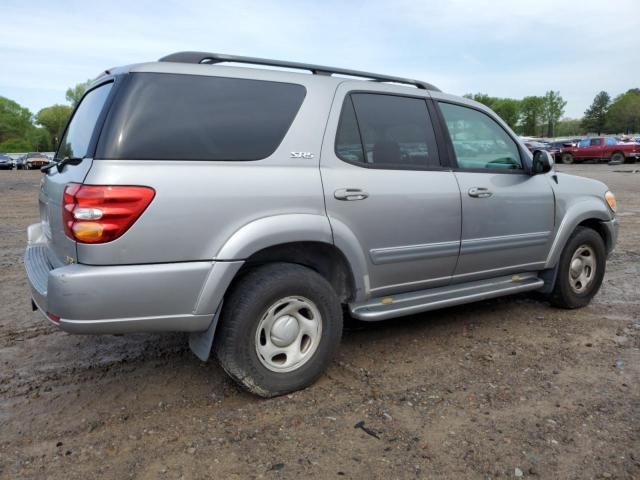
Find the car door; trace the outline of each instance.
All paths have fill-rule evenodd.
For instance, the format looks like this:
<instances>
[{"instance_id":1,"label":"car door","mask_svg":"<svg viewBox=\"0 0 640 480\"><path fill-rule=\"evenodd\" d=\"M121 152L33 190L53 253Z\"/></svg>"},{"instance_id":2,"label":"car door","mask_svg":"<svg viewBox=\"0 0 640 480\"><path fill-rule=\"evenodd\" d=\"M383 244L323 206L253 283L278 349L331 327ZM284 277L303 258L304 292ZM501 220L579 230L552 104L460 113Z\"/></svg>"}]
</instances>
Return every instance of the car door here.
<instances>
[{"instance_id":1,"label":"car door","mask_svg":"<svg viewBox=\"0 0 640 480\"><path fill-rule=\"evenodd\" d=\"M578 159L587 159L592 158L592 150L590 139L589 138L580 140L577 145L575 151L574 157Z\"/></svg>"},{"instance_id":2,"label":"car door","mask_svg":"<svg viewBox=\"0 0 640 480\"><path fill-rule=\"evenodd\" d=\"M454 271L459 251L461 216L460 197L456 179L449 168L441 164L439 150L427 105L428 95L405 96L396 94L390 86L372 85L369 91L352 91L352 87L362 89L362 83L345 82L338 88L326 132L321 157L321 172L327 211L337 246L346 249L355 248L365 256L367 296L375 296L448 284Z\"/></svg>"},{"instance_id":3,"label":"car door","mask_svg":"<svg viewBox=\"0 0 640 480\"><path fill-rule=\"evenodd\" d=\"M610 158L613 153L616 149L617 143L616 139L612 137L605 137L604 140L604 146L602 149L602 158Z\"/></svg>"},{"instance_id":4,"label":"car door","mask_svg":"<svg viewBox=\"0 0 640 480\"><path fill-rule=\"evenodd\" d=\"M547 175L530 175L524 161L525 150L521 148L506 128L487 112L470 106L443 101L438 102L444 125L449 134L451 152L455 159L454 174L460 186L462 209L461 253L454 273L453 282L461 282L497 276L503 274L536 270L543 267L553 238L555 201Z\"/></svg>"},{"instance_id":5,"label":"car door","mask_svg":"<svg viewBox=\"0 0 640 480\"><path fill-rule=\"evenodd\" d=\"M593 158L598 159L603 158L603 138L592 138L590 140L589 153L588 158Z\"/></svg>"}]
</instances>

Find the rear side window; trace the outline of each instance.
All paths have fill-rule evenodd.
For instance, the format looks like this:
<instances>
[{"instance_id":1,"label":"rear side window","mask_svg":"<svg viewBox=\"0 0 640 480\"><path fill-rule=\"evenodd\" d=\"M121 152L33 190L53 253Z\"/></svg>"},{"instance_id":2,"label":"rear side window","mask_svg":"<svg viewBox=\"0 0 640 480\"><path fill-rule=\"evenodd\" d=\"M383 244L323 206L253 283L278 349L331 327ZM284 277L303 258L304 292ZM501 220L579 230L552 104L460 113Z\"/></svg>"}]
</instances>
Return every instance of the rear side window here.
<instances>
[{"instance_id":1,"label":"rear side window","mask_svg":"<svg viewBox=\"0 0 640 480\"><path fill-rule=\"evenodd\" d=\"M123 94L118 96L108 118L98 146L97 157L108 159L207 160L228 160L232 161L255 160L266 158L274 152L284 137L303 101L306 91L302 85L244 79L170 74L139 73L133 74Z\"/></svg>"},{"instance_id":2,"label":"rear side window","mask_svg":"<svg viewBox=\"0 0 640 480\"><path fill-rule=\"evenodd\" d=\"M424 99L382 94L354 93L345 97L336 138L336 155L345 161L366 167L388 169L422 169L440 166L433 128Z\"/></svg>"},{"instance_id":3,"label":"rear side window","mask_svg":"<svg viewBox=\"0 0 640 480\"><path fill-rule=\"evenodd\" d=\"M93 133L99 116L102 110L113 85L113 83L107 83L88 92L84 97L75 111L60 143L56 157L61 159L66 157L75 158L82 158L89 154L88 150Z\"/></svg>"},{"instance_id":4,"label":"rear side window","mask_svg":"<svg viewBox=\"0 0 640 480\"><path fill-rule=\"evenodd\" d=\"M598 138L595 138L590 140L590 145L593 146L600 146L602 143L602 139Z\"/></svg>"},{"instance_id":5,"label":"rear side window","mask_svg":"<svg viewBox=\"0 0 640 480\"><path fill-rule=\"evenodd\" d=\"M447 103L439 103L454 148L458 165L462 169L499 169L518 170L522 169L522 165L518 146L515 142L496 121L487 115L477 110Z\"/></svg>"}]
</instances>

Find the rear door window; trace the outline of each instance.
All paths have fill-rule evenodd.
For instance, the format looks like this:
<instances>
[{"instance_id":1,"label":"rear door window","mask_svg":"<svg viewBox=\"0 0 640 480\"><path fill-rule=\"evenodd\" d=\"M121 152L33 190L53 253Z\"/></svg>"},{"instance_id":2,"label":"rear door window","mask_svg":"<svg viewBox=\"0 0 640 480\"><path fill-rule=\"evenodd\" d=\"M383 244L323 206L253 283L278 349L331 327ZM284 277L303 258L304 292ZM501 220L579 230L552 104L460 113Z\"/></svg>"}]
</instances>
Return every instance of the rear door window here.
<instances>
[{"instance_id":1,"label":"rear door window","mask_svg":"<svg viewBox=\"0 0 640 480\"><path fill-rule=\"evenodd\" d=\"M147 73L132 74L123 94L118 96L111 110L98 146L97 157L107 159L198 160L218 160L239 161L263 159L271 155L281 143L305 97L306 90L302 85L267 81L205 76Z\"/></svg>"},{"instance_id":2,"label":"rear door window","mask_svg":"<svg viewBox=\"0 0 640 480\"><path fill-rule=\"evenodd\" d=\"M114 83L110 82L93 89L86 94L75 111L69 124L60 142L56 157L60 159L67 157L76 158L83 158L89 154L89 148L92 136L94 132L98 118Z\"/></svg>"},{"instance_id":3,"label":"rear door window","mask_svg":"<svg viewBox=\"0 0 640 480\"><path fill-rule=\"evenodd\" d=\"M345 98L336 139L336 155L344 161L371 168L394 169L426 169L440 166L435 137L425 100L421 98L407 97L393 95L366 93L353 93Z\"/></svg>"}]
</instances>

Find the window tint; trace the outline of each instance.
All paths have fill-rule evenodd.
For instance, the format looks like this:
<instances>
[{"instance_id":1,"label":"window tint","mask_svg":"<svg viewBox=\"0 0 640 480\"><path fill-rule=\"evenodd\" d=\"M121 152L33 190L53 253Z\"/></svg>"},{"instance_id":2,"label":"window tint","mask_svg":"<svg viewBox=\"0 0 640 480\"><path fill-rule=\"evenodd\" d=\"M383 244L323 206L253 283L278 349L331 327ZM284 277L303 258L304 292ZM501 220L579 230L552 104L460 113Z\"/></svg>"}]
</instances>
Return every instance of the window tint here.
<instances>
[{"instance_id":1,"label":"window tint","mask_svg":"<svg viewBox=\"0 0 640 480\"><path fill-rule=\"evenodd\" d=\"M522 169L522 165L518 146L499 124L487 115L474 109L446 103L439 103L444 117L456 155L458 166L462 168L473 169Z\"/></svg>"},{"instance_id":2,"label":"window tint","mask_svg":"<svg viewBox=\"0 0 640 480\"><path fill-rule=\"evenodd\" d=\"M346 97L343 107L336 139L336 155L345 161L377 168L396 169L400 168L419 169L440 166L439 162L435 138L425 101L423 99L389 95L357 93Z\"/></svg>"},{"instance_id":3,"label":"window tint","mask_svg":"<svg viewBox=\"0 0 640 480\"><path fill-rule=\"evenodd\" d=\"M347 96L344 101L336 138L336 153L338 157L348 162L355 163L363 163L365 158L362 145L356 117L351 97Z\"/></svg>"},{"instance_id":4,"label":"window tint","mask_svg":"<svg viewBox=\"0 0 640 480\"><path fill-rule=\"evenodd\" d=\"M96 124L98 118L102 110L108 95L111 90L113 83L108 83L94 89L87 93L75 111L66 131L60 143L56 158L77 157L82 158L89 154L88 149Z\"/></svg>"},{"instance_id":5,"label":"window tint","mask_svg":"<svg viewBox=\"0 0 640 480\"><path fill-rule=\"evenodd\" d=\"M595 139L591 139L590 144L592 146L598 146L602 144L602 139L598 138L593 138Z\"/></svg>"},{"instance_id":6,"label":"window tint","mask_svg":"<svg viewBox=\"0 0 640 480\"><path fill-rule=\"evenodd\" d=\"M171 74L139 73L133 74L123 94L118 96L107 121L98 148L97 157L112 159L204 160L258 160L269 156L274 152L284 137L303 101L306 91L302 85L244 79Z\"/></svg>"}]
</instances>

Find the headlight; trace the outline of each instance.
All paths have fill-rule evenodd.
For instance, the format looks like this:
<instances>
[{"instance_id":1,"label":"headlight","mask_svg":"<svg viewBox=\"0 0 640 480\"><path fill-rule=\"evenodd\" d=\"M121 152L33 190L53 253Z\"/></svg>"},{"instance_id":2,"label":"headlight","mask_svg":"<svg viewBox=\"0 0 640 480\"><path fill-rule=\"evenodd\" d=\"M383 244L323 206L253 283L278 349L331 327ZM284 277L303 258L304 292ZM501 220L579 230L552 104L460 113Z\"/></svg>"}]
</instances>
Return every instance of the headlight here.
<instances>
[{"instance_id":1,"label":"headlight","mask_svg":"<svg viewBox=\"0 0 640 480\"><path fill-rule=\"evenodd\" d=\"M605 198L607 202L607 203L613 212L615 213L617 209L617 203L615 197L613 193L609 191L608 190L605 194Z\"/></svg>"}]
</instances>

